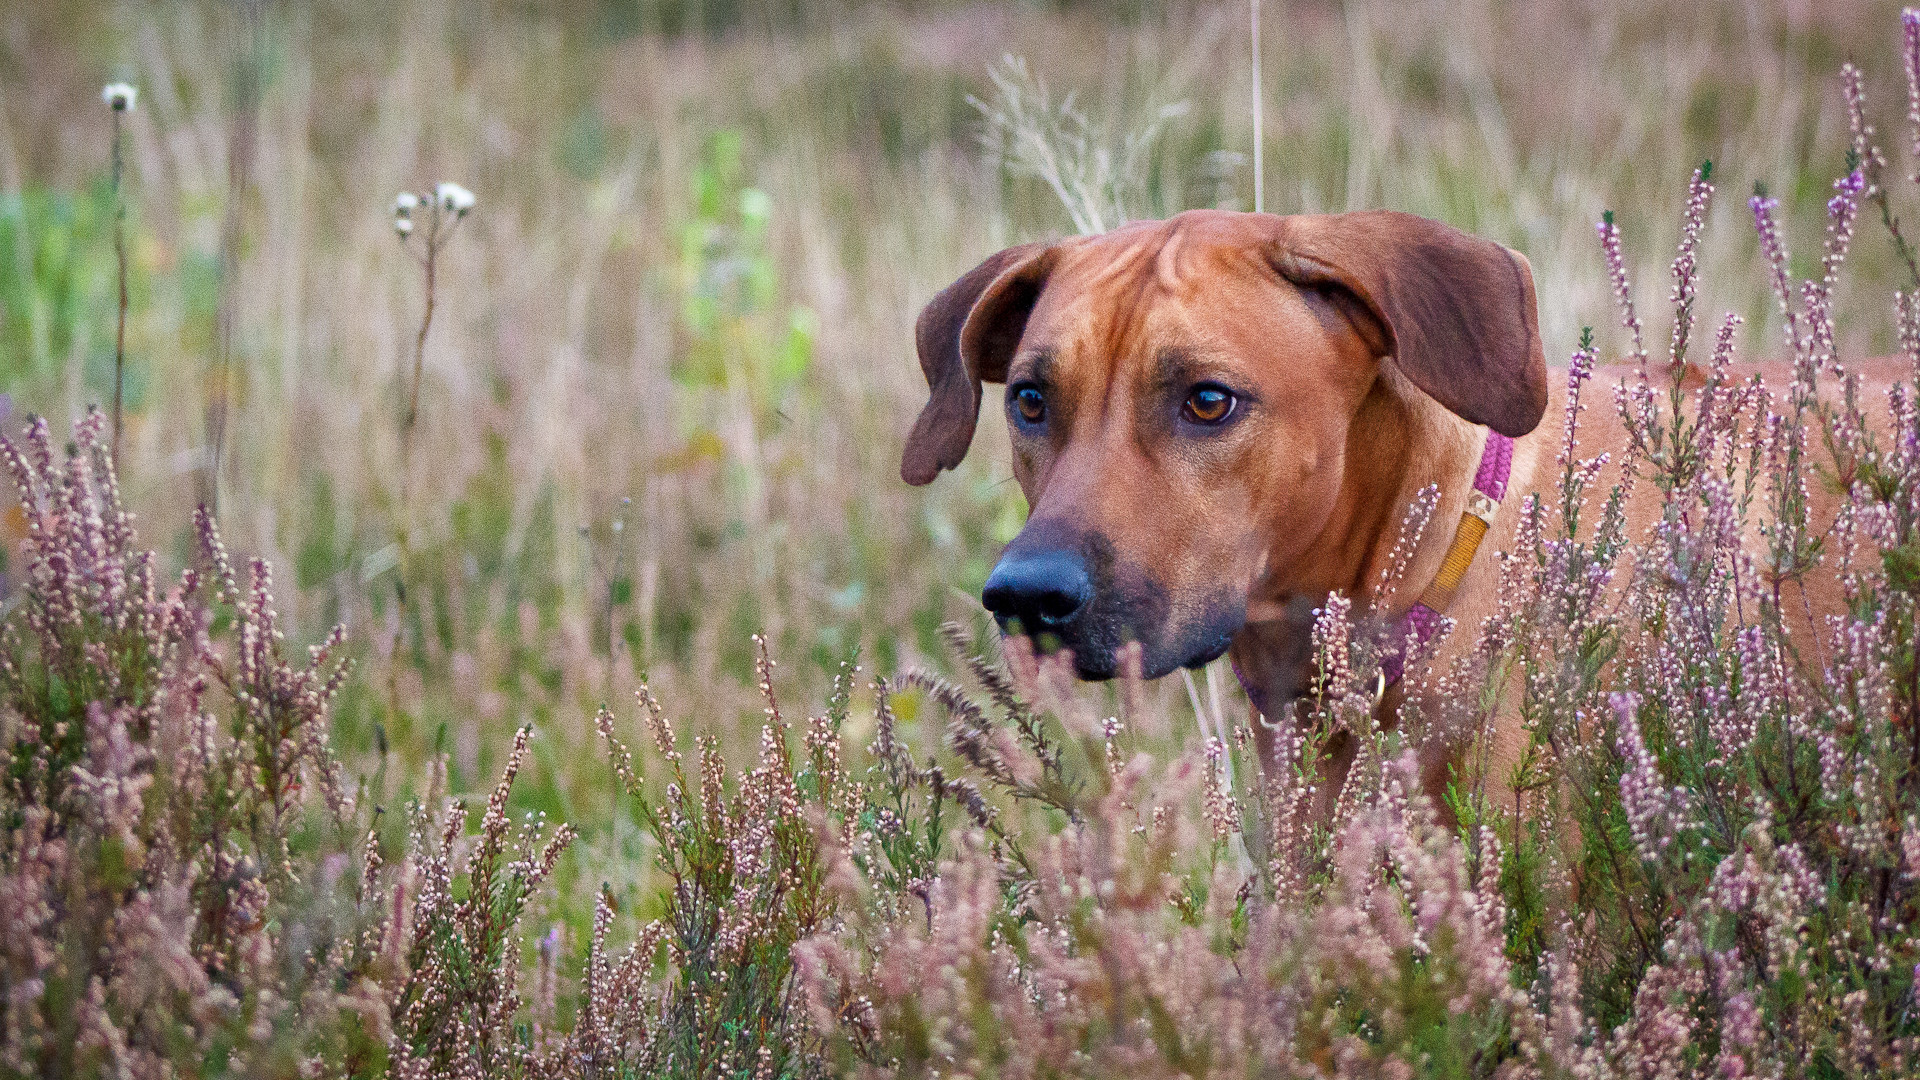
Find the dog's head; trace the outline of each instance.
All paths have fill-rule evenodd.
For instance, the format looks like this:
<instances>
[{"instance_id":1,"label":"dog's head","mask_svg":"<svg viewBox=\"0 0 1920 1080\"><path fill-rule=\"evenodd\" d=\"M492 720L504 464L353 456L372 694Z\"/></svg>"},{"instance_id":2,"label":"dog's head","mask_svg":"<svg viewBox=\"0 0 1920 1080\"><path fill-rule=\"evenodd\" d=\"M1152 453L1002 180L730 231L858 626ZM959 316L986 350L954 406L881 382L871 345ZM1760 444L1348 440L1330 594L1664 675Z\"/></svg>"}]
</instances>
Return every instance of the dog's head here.
<instances>
[{"instance_id":1,"label":"dog's head","mask_svg":"<svg viewBox=\"0 0 1920 1080\"><path fill-rule=\"evenodd\" d=\"M999 252L936 296L919 317L916 344L931 396L906 443L901 475L921 485L962 460L972 439L984 383L1002 383L1016 476L1032 508L1027 524L993 569L982 598L1005 628L1072 651L1082 678L1114 675L1119 646L1137 640L1148 678L1215 659L1245 622L1249 592L1263 569L1299 559L1320 537L1350 472L1355 418L1384 379L1430 397L1456 415L1515 437L1534 429L1546 408L1547 386L1530 268L1519 254L1436 222L1390 211L1295 217L1197 211L1096 236Z\"/></svg>"}]
</instances>

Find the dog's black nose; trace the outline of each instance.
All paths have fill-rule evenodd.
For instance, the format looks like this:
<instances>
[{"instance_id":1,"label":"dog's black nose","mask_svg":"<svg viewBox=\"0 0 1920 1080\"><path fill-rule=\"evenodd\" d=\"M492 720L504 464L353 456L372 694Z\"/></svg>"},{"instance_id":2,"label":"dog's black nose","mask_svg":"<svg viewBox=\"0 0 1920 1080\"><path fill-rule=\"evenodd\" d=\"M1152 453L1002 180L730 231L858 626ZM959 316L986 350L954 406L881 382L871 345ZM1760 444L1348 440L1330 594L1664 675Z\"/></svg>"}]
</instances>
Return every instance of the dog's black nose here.
<instances>
[{"instance_id":1,"label":"dog's black nose","mask_svg":"<svg viewBox=\"0 0 1920 1080\"><path fill-rule=\"evenodd\" d=\"M1092 599L1093 586L1084 561L1077 553L1056 550L1030 554L1014 554L1003 557L987 580L981 600L1006 629L1015 629L1011 624L1017 620L1020 632L1031 635L1064 627L1073 620Z\"/></svg>"}]
</instances>

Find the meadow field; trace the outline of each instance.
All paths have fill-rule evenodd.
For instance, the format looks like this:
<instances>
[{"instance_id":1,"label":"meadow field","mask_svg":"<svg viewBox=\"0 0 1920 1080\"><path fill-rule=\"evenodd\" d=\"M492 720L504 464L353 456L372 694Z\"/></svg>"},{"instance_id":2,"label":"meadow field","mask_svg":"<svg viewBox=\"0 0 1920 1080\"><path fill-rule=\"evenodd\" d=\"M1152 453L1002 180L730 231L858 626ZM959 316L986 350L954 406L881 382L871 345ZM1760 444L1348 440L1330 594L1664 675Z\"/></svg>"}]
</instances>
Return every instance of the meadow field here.
<instances>
[{"instance_id":1,"label":"meadow field","mask_svg":"<svg viewBox=\"0 0 1920 1080\"><path fill-rule=\"evenodd\" d=\"M1188 681L1073 689L1014 650L1010 685L963 654L996 645L978 590L1027 511L991 417L961 468L920 490L898 479L901 442L926 395L910 333L921 304L984 256L1014 243L1198 207L1254 207L1248 8L1245 4L767 0L583 0L571 3L7 3L0 7L0 413L24 456L29 508L4 517L8 648L9 844L0 897L27 897L27 810L99 749L42 750L106 720L87 700L173 715L207 631L231 667L195 668L234 716L235 790L293 777L196 864L178 836L206 793L149 761L121 828L179 856L170 878L204 910L207 864L259 884L264 960L184 914L192 956L239 1013L87 981L54 926L124 907L147 886L117 845L72 881L129 881L111 900L46 902L44 956L1 952L7 1075L309 1075L746 1075L1486 1075L1897 1075L1920 1046L1920 758L1907 684L1919 573L1904 457L1835 440L1830 417L1781 389L1742 428L1686 427L1677 389L1646 464L1676 501L1731 505L1680 445L1751 449L1770 407L1827 435L1834 470L1889 507L1826 544L1780 537L1791 497L1749 499L1773 528L1776 576L1842 555L1862 565L1859 665L1785 669L1745 743L1765 783L1721 779L1677 718L1635 707L1673 673L1606 671L1606 635L1674 637L1646 605L1600 616L1555 588L1619 551L1574 549L1582 491L1602 515L1612 474L1572 470L1540 535L1539 616L1501 639L1549 714L1610 717L1590 741L1605 801L1573 832L1462 800L1457 834L1409 810L1393 735L1373 765L1379 799L1341 819L1399 869L1375 883L1244 759L1248 704L1222 661ZM1263 209L1284 214L1386 206L1438 218L1527 254L1554 379L1594 369L1593 409L1633 367L1596 221L1611 211L1652 344L1666 339L1669 266L1701 162L1720 192L1697 223L1697 363L1722 312L1737 313L1740 357L1794 359L1783 309L1831 330L1800 359L1815 369L1915 347L1894 292L1920 283L1880 216L1918 212L1901 7L1891 2L1268 1L1262 10ZM197 568L177 642L156 613L150 653L76 616L97 653L37 623L59 547L154 552L159 581ZM1375 892L1409 911L1409 959L1371 984L1366 951L1298 953L1353 922L1262 930L1261 912L1369 911ZM120 379L124 419L92 421L139 539L61 533L104 481L54 463L91 404L109 408ZM1751 698L1778 624L1724 605L1680 670ZM1179 1033L1265 940L1292 981L1212 1043ZM472 209L445 215L426 281L427 206L396 236L395 197L446 183L471 191ZM339 625L343 678L278 676L269 628L297 657ZM1873 179L1844 192L1843 280L1781 302L1774 271L1820 282L1834 267L1836 177ZM1699 596L1739 597L1740 541L1709 540ZM1887 166L1862 161L1840 69L1852 62ZM1045 883L1089 881L1092 834L1123 899L1096 890L1048 909ZM741 901L755 814L783 892ZM1743 888L1774 898L1755 928L1690 907ZM1783 806L1764 755L1814 762L1806 803ZM258 1002L324 992L340 1024L318 1031ZM991 942L1018 963L901 991ZM1189 832L1118 825L1159 784ZM1153 955L1207 985L1130 991L1119 942L1157 988ZM438 916L485 960L446 961L417 935ZM121 670L132 675L76 697L47 671ZM1683 859L1645 836L1699 817L1698 849ZM1781 442L1747 493L1803 468ZM1759 193L1789 255L1776 264L1754 225ZM1584 871L1638 850L1641 868L1595 885ZM478 904L469 855L505 851ZM116 375L120 229L126 257L124 358ZM793 746L768 750L769 681ZM476 805L435 847L442 798ZM707 751L761 772L723 785ZM47 417L49 457L35 465L28 417ZM625 778L596 718L636 750ZM100 87L118 81L139 95L117 118ZM472 991L459 1022L416 1013ZM606 958L637 939L652 946L629 968ZM987 711L942 678L986 683ZM222 580L203 504L235 569ZM312 960L323 937L361 944ZM736 926L730 904L771 906Z\"/></svg>"}]
</instances>

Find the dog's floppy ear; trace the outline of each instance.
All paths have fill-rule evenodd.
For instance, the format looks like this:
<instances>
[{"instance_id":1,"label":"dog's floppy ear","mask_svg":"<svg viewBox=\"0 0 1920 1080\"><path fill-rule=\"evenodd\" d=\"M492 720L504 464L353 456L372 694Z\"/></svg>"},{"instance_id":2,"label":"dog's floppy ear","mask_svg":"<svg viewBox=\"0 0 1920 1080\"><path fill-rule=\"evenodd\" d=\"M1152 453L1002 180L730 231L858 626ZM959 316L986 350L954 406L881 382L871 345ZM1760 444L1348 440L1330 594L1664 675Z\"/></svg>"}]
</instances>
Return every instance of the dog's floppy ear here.
<instances>
[{"instance_id":1,"label":"dog's floppy ear","mask_svg":"<svg viewBox=\"0 0 1920 1080\"><path fill-rule=\"evenodd\" d=\"M1535 290L1529 264L1519 253L1438 222L1392 210L1273 218L1270 262L1283 277L1302 287L1330 291L1380 356L1389 355L1412 382L1459 416L1515 438L1534 430L1544 414L1548 395L1546 366L1538 328Z\"/></svg>"},{"instance_id":2,"label":"dog's floppy ear","mask_svg":"<svg viewBox=\"0 0 1920 1080\"><path fill-rule=\"evenodd\" d=\"M953 469L965 457L977 423L983 381L1001 381L1052 263L1052 245L1028 244L998 252L936 295L921 312L915 328L919 361L929 387L929 398L906 441L901 468L902 479L915 486L930 483L942 469Z\"/></svg>"}]
</instances>

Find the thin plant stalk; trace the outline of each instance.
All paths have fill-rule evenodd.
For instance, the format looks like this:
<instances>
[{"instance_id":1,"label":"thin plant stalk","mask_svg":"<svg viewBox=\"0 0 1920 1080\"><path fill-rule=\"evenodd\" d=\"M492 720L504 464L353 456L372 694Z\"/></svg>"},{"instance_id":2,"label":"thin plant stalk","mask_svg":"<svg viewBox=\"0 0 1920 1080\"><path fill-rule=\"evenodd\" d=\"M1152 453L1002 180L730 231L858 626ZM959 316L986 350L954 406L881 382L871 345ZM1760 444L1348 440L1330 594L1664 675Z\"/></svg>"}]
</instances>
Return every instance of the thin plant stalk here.
<instances>
[{"instance_id":1,"label":"thin plant stalk","mask_svg":"<svg viewBox=\"0 0 1920 1080\"><path fill-rule=\"evenodd\" d=\"M424 352L435 309L437 252L440 243L439 230L440 209L435 204L427 233L425 254L421 260L424 271L423 290L424 294L422 318L416 337L407 409L402 424L403 458L409 462L412 435L417 421L420 389L423 376Z\"/></svg>"},{"instance_id":2,"label":"thin plant stalk","mask_svg":"<svg viewBox=\"0 0 1920 1080\"><path fill-rule=\"evenodd\" d=\"M396 536L398 558L395 570L396 618L388 677L390 715L399 714L398 685L398 662L406 624L408 601L407 590L410 571L410 514L413 448L424 367L424 354L436 307L438 254L463 219L472 197L461 188L454 188L466 202L451 203L445 190L451 185L444 185L419 204L427 211L422 251L414 256L423 269L423 310L415 341L411 374L407 389L406 408L400 424L401 451L400 490ZM398 218L405 227L400 233L403 243L412 234L411 204Z\"/></svg>"},{"instance_id":3,"label":"thin plant stalk","mask_svg":"<svg viewBox=\"0 0 1920 1080\"><path fill-rule=\"evenodd\" d=\"M129 306L128 260L125 236L125 203L122 190L124 163L122 123L123 109L116 107L111 110L113 128L111 162L111 186L114 205L114 243L117 267L118 302L114 363L114 381L111 418L111 456L116 472L120 469L123 416L126 325Z\"/></svg>"},{"instance_id":4,"label":"thin plant stalk","mask_svg":"<svg viewBox=\"0 0 1920 1080\"><path fill-rule=\"evenodd\" d=\"M1251 44L1251 80L1253 145L1254 213L1264 212L1263 171L1263 133L1260 22L1260 0L1250 0Z\"/></svg>"},{"instance_id":5,"label":"thin plant stalk","mask_svg":"<svg viewBox=\"0 0 1920 1080\"><path fill-rule=\"evenodd\" d=\"M440 242L440 210L436 200L430 213L424 254L418 258L423 268L423 310L416 336L411 378L408 389L407 406L401 425L400 501L397 532L398 560L395 570L396 617L388 673L389 715L399 716L398 673L408 605L407 584L410 571L410 508L412 481L412 452L424 363L424 352L435 309L437 256Z\"/></svg>"},{"instance_id":6,"label":"thin plant stalk","mask_svg":"<svg viewBox=\"0 0 1920 1080\"><path fill-rule=\"evenodd\" d=\"M231 399L238 302L239 249L242 237L244 201L251 184L258 129L258 112L262 90L263 30L263 4L258 0L247 0L239 6L244 42L235 65L234 110L229 138L227 202L220 236L215 356L206 405L206 424L210 458L207 462L202 501L211 508L218 509L219 477L224 455Z\"/></svg>"},{"instance_id":7,"label":"thin plant stalk","mask_svg":"<svg viewBox=\"0 0 1920 1080\"><path fill-rule=\"evenodd\" d=\"M420 394L423 380L425 350L436 307L437 256L464 218L466 211L464 207L448 208L437 194L433 199L422 201L422 207L428 210L423 251L414 256L423 269L423 307L421 320L415 338L411 375L408 385L406 409L401 421L403 506L404 511L410 479L412 441L418 418Z\"/></svg>"}]
</instances>

